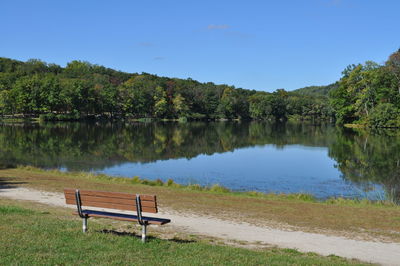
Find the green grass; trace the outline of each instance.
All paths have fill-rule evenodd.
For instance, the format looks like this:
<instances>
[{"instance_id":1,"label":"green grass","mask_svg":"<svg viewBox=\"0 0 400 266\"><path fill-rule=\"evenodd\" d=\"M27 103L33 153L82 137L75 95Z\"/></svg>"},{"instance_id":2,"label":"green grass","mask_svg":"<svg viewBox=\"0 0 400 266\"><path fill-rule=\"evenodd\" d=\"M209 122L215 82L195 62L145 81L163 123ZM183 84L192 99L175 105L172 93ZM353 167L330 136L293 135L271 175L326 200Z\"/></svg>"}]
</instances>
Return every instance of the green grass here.
<instances>
[{"instance_id":1,"label":"green grass","mask_svg":"<svg viewBox=\"0 0 400 266\"><path fill-rule=\"evenodd\" d=\"M294 250L274 248L256 251L228 246L216 245L201 241L180 241L176 239L164 240L153 237L146 244L142 244L139 238L129 234L119 235L102 232L105 227L102 223L89 220L89 231L86 235L81 232L81 220L54 209L44 212L38 209L31 210L32 206L28 208L17 206L23 204L18 202L12 205L8 202L0 201L0 204L9 204L1 207L0 224L0 265L33 265L40 264L63 265L90 264L107 265L111 264L120 265L239 265L356 265L356 262L333 256L325 257L310 253L301 253ZM131 233L136 230L132 229Z\"/></svg>"},{"instance_id":2,"label":"green grass","mask_svg":"<svg viewBox=\"0 0 400 266\"><path fill-rule=\"evenodd\" d=\"M35 213L31 210L22 208L15 206L0 206L0 213L1 215L16 214L23 214L27 215Z\"/></svg>"}]
</instances>

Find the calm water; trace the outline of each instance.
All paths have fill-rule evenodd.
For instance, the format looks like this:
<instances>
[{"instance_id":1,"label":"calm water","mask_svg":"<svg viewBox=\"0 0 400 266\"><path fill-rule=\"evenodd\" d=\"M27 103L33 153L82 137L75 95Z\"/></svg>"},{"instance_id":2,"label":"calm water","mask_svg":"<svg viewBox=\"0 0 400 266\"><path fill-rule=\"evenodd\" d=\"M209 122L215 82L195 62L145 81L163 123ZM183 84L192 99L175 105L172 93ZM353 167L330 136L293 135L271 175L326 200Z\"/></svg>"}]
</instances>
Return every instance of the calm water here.
<instances>
[{"instance_id":1,"label":"calm water","mask_svg":"<svg viewBox=\"0 0 400 266\"><path fill-rule=\"evenodd\" d=\"M370 132L340 129L327 125L316 126L304 124L274 124L259 122L212 122L170 123L113 124L63 123L0 125L0 165L33 165L39 167L78 171L89 171L127 177L139 176L143 178L166 180L170 178L181 184L197 183L204 185L220 184L234 190L254 190L266 192L304 192L313 194L319 198L343 196L352 198L389 199L397 201L400 197L400 135L396 131Z\"/></svg>"}]
</instances>

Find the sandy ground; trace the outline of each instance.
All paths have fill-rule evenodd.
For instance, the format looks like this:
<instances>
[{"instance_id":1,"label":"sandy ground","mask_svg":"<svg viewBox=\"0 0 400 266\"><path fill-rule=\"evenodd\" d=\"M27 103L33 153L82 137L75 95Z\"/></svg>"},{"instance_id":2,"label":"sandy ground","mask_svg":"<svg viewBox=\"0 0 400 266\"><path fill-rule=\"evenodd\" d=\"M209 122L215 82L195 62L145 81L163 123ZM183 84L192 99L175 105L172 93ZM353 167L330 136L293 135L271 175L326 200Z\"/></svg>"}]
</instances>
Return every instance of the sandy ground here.
<instances>
[{"instance_id":1,"label":"sandy ground","mask_svg":"<svg viewBox=\"0 0 400 266\"><path fill-rule=\"evenodd\" d=\"M354 240L340 237L297 231L288 231L264 227L255 226L247 223L237 223L218 219L210 217L198 216L195 213L183 215L171 210L157 214L158 217L168 218L172 220L171 226L186 232L219 238L225 240L264 244L277 246L283 248L291 248L303 252L314 252L323 255L329 255L333 254L342 257L358 259L365 262L378 263L384 265L400 265L400 243L388 243ZM18 187L20 188L14 188L0 189L0 197L23 200L33 201L45 204L73 208L76 206L65 205L64 195L60 193L54 193Z\"/></svg>"}]
</instances>

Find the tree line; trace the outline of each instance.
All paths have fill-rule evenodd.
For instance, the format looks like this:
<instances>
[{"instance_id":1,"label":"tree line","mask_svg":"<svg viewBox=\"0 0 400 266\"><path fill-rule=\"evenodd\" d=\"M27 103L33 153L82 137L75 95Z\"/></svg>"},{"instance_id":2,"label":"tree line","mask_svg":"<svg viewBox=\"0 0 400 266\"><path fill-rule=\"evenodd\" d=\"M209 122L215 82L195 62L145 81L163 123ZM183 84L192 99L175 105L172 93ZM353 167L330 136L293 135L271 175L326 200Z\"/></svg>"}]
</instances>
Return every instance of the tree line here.
<instances>
[{"instance_id":1,"label":"tree line","mask_svg":"<svg viewBox=\"0 0 400 266\"><path fill-rule=\"evenodd\" d=\"M127 73L81 61L71 61L64 67L54 64L49 64L40 60L32 59L25 62L0 57L0 115L7 115L40 116L47 120L67 120L93 117L116 118L201 119L255 119L266 120L307 119L328 119L332 117L332 111L325 96L304 95L294 92L288 92L282 89L276 91L272 93L243 89L225 85L217 85L211 82L203 83L190 79L183 79L162 77L146 73Z\"/></svg>"},{"instance_id":2,"label":"tree line","mask_svg":"<svg viewBox=\"0 0 400 266\"><path fill-rule=\"evenodd\" d=\"M342 78L336 83L326 86L313 86L289 92L283 89L279 89L271 93L262 91L248 90L226 85L217 85L211 82L203 83L190 79L167 78L145 73L127 73L81 61L72 61L64 67L34 59L24 62L0 57L0 115L42 116L45 120L66 120L88 118L135 118L214 120L218 119L295 120L334 120L339 124L360 124L372 127L400 127L400 49L391 55L383 65L371 61L361 64L348 66L342 73Z\"/></svg>"}]
</instances>

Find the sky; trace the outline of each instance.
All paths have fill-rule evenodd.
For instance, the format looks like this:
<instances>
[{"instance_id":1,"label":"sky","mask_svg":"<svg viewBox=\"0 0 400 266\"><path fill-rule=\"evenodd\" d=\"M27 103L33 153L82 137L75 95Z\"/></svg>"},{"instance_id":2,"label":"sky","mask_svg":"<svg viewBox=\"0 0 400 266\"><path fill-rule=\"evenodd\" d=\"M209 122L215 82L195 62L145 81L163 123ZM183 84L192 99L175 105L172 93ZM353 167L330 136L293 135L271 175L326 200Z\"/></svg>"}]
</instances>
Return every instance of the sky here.
<instances>
[{"instance_id":1,"label":"sky","mask_svg":"<svg viewBox=\"0 0 400 266\"><path fill-rule=\"evenodd\" d=\"M160 0L144 1L60 0L42 1L0 0L0 57L6 57L25 61L34 58L64 66L72 60L81 60L132 73L145 72L169 77L190 78L204 82L233 85L240 88L270 91L280 88L291 90L312 85L327 85L340 79L342 70L348 65L372 60L382 64L391 53L400 48L400 0L284 0L268 1L210 0L194 1Z\"/></svg>"}]
</instances>

